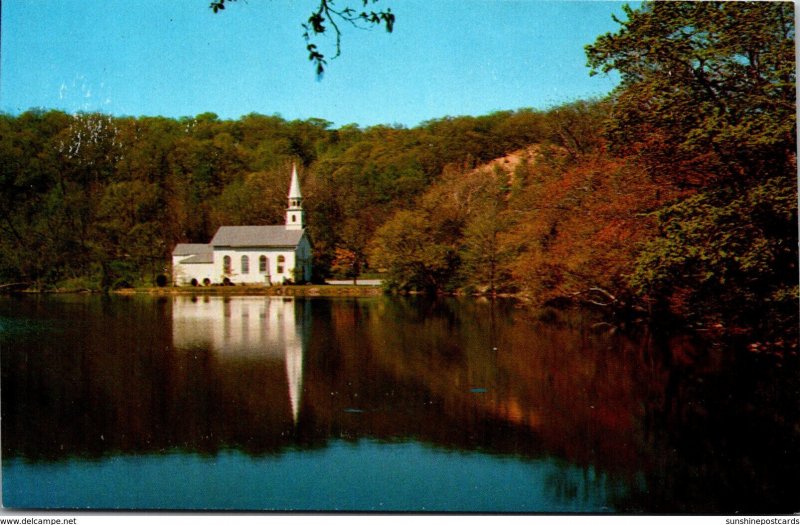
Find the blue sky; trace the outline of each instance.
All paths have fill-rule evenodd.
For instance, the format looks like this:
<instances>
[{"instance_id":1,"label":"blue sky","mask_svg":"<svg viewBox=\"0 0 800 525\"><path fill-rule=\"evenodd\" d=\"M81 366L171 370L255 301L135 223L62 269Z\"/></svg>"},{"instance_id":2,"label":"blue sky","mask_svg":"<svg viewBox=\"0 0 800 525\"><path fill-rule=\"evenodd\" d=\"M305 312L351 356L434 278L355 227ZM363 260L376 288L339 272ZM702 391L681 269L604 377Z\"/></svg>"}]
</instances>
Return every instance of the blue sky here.
<instances>
[{"instance_id":1,"label":"blue sky","mask_svg":"<svg viewBox=\"0 0 800 525\"><path fill-rule=\"evenodd\" d=\"M583 48L601 34L618 29L610 15L622 15L622 3L598 1L478 0L380 0L376 7L390 7L397 17L395 32L389 35L382 29L362 30L345 27L340 57L330 61L324 77L319 81L307 57L300 24L306 20L317 0L240 0L218 15L211 12L208 0L3 0L0 51L0 110L14 115L31 108L102 112L115 115L191 116L210 111L230 120L253 112L293 119L322 118L340 125L402 124L408 126L449 115L482 115L493 111L529 107L541 109L581 98L605 95L615 86L617 77L601 75L590 77ZM333 56L333 36L318 41L323 51ZM338 0L337 5L359 5L361 0Z\"/></svg>"}]
</instances>

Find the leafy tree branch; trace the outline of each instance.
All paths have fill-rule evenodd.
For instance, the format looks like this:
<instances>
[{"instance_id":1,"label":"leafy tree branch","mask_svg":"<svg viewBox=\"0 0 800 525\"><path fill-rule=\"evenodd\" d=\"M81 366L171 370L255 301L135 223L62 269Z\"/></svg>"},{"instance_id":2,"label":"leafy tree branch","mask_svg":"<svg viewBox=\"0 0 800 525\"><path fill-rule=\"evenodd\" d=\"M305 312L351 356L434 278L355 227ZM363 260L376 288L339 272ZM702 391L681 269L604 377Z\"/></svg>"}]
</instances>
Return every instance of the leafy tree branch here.
<instances>
[{"instance_id":1,"label":"leafy tree branch","mask_svg":"<svg viewBox=\"0 0 800 525\"><path fill-rule=\"evenodd\" d=\"M383 26L389 34L394 30L395 16L390 8L376 11L369 9L370 5L376 4L379 0L360 0L361 4L360 10L347 5L340 9L336 7L334 0L319 0L319 4L311 13L306 23L302 24L304 38L309 60L314 64L316 73L318 77L322 76L327 65L326 55L320 51L314 40L315 37L326 34L332 28L335 38L335 51L332 58L336 58L341 55L342 30L339 24L344 23L360 29ZM226 9L226 5L238 0L213 0L209 6L215 14Z\"/></svg>"}]
</instances>

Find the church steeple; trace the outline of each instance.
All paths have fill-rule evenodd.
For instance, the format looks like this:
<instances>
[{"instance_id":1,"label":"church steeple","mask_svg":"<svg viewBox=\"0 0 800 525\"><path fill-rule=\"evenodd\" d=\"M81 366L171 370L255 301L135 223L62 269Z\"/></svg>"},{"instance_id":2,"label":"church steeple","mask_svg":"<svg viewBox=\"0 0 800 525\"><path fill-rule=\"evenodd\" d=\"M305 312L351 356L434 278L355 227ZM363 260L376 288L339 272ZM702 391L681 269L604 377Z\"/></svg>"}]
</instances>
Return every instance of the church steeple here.
<instances>
[{"instance_id":1,"label":"church steeple","mask_svg":"<svg viewBox=\"0 0 800 525\"><path fill-rule=\"evenodd\" d=\"M291 230L296 230L303 229L305 224L304 213L302 206L302 197L295 163L293 163L291 180L288 198L288 206L286 214L286 229Z\"/></svg>"}]
</instances>

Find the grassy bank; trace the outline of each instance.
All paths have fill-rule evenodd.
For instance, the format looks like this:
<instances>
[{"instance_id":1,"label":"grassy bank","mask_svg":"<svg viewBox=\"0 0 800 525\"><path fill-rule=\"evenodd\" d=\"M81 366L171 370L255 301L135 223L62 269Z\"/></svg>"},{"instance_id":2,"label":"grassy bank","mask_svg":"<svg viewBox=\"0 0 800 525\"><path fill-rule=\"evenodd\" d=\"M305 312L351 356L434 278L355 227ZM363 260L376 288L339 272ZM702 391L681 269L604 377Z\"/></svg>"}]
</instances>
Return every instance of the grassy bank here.
<instances>
[{"instance_id":1,"label":"grassy bank","mask_svg":"<svg viewBox=\"0 0 800 525\"><path fill-rule=\"evenodd\" d=\"M348 296L358 297L379 295L383 293L381 286L326 285L313 285L250 286L165 287L135 288L115 290L111 293L123 295L138 294L163 295L215 295L238 296L242 295L251 296L318 296L325 297Z\"/></svg>"}]
</instances>

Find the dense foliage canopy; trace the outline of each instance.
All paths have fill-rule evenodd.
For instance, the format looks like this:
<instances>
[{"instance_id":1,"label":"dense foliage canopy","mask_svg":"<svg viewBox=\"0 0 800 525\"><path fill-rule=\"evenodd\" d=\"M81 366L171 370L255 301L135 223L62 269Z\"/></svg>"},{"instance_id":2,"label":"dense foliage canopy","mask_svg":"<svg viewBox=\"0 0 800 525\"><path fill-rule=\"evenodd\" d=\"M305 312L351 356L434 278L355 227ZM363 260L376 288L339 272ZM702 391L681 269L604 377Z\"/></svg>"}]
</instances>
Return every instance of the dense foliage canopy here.
<instances>
[{"instance_id":1,"label":"dense foliage canopy","mask_svg":"<svg viewBox=\"0 0 800 525\"><path fill-rule=\"evenodd\" d=\"M209 113L177 120L164 118L117 118L96 114L69 115L55 111L30 111L17 117L0 115L0 282L29 281L46 288L68 280L87 281L87 285L108 287L152 281L161 272L176 242L207 242L220 225L282 223L292 161L299 163L320 274L327 273L338 248L354 252L362 262L372 233L397 209L413 207L416 199L448 165L474 166L533 142L547 140L547 115L530 109L478 117L455 117L428 122L414 129L382 126L365 129L352 125L333 130L325 120L287 121L279 117L252 114L235 121L224 121Z\"/></svg>"},{"instance_id":2,"label":"dense foliage canopy","mask_svg":"<svg viewBox=\"0 0 800 525\"><path fill-rule=\"evenodd\" d=\"M614 113L609 122L609 135L616 150L641 161L649 176L658 183L690 190L688 197L669 204L657 213L660 234L643 248L630 283L654 303L682 314L747 325L797 326L798 291L797 240L795 36L793 4L786 2L651 2L638 10L626 9L627 20L617 34L601 36L587 51L590 65L597 70L618 70L624 81L614 95Z\"/></svg>"},{"instance_id":3,"label":"dense foliage canopy","mask_svg":"<svg viewBox=\"0 0 800 525\"><path fill-rule=\"evenodd\" d=\"M630 10L617 33L602 36L586 50L593 72L617 70L623 83L604 101L579 101L544 111L505 111L479 117L445 117L409 129L396 126L334 128L324 120L287 121L279 117L252 114L230 122L210 113L182 119L130 118L42 111L0 116L0 283L24 282L40 288L106 288L153 283L166 269L171 248L178 242L207 242L220 225L281 223L292 161L300 167L317 277L332 275L351 278L366 270L381 272L392 289L487 293L512 292L541 304L570 300L603 307L617 313L679 316L699 326L713 325L753 333L781 344L797 339L798 303L795 79L793 5L779 2L655 2Z\"/></svg>"}]
</instances>

